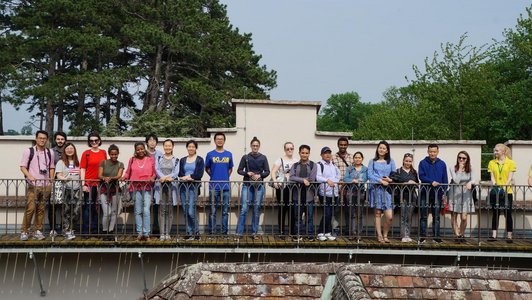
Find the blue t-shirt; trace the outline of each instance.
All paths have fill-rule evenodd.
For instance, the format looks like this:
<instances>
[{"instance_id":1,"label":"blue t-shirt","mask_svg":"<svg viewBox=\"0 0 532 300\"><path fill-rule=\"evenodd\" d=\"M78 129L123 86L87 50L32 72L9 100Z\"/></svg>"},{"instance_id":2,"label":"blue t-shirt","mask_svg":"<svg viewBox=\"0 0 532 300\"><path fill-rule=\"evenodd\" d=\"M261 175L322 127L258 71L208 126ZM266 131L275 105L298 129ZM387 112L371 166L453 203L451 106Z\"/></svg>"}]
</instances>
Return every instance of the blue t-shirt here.
<instances>
[{"instance_id":1,"label":"blue t-shirt","mask_svg":"<svg viewBox=\"0 0 532 300\"><path fill-rule=\"evenodd\" d=\"M210 181L229 181L229 169L234 167L233 160L231 152L225 150L221 153L216 151L217 150L213 150L208 153L206 157L206 161L205 165L206 169L210 168ZM213 182L209 184L210 189L219 190L229 190L230 186L229 183Z\"/></svg>"}]
</instances>

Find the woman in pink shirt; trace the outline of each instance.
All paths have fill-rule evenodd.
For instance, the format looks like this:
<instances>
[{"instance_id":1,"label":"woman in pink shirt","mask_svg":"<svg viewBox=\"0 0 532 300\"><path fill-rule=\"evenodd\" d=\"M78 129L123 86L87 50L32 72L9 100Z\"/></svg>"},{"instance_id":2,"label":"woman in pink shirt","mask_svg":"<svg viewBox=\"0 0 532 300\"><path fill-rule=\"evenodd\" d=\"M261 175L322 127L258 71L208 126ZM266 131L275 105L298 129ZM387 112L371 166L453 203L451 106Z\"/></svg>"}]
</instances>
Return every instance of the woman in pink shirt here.
<instances>
[{"instance_id":1,"label":"woman in pink shirt","mask_svg":"<svg viewBox=\"0 0 532 300\"><path fill-rule=\"evenodd\" d=\"M133 157L129 161L126 173L122 179L130 181L129 190L132 194L131 197L135 202L135 219L137 236L137 240L140 241L144 239L148 241L150 240L150 210L152 195L153 184L155 180L155 166L154 161L151 157L147 156L147 152L144 143L138 141L135 145L135 152Z\"/></svg>"}]
</instances>

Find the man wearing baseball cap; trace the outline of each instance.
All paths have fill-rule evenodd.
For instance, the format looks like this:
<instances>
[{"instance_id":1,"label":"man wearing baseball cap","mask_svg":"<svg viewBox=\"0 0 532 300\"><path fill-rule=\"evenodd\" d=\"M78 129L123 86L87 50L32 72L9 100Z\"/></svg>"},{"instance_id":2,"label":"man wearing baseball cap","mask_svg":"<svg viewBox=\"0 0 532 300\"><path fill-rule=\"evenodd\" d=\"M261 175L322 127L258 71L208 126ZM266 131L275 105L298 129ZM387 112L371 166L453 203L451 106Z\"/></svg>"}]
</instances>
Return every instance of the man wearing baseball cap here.
<instances>
[{"instance_id":1,"label":"man wearing baseball cap","mask_svg":"<svg viewBox=\"0 0 532 300\"><path fill-rule=\"evenodd\" d=\"M341 179L339 170L332 161L332 151L328 146L322 148L320 153L322 160L318 162L319 166L318 167L316 181L320 183L319 190L319 197L320 203L324 208L324 213L318 229L318 240L322 241L331 240L335 240L336 238L332 233L332 228L331 224L334 207L338 202L338 183Z\"/></svg>"}]
</instances>

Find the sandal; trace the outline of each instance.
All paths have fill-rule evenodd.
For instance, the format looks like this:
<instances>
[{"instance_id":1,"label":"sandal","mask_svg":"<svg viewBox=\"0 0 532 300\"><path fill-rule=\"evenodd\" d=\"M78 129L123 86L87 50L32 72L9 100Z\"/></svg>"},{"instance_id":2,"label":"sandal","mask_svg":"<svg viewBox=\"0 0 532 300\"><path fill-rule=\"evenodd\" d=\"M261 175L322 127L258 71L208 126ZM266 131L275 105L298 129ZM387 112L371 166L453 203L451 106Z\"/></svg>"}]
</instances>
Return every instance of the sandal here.
<instances>
[{"instance_id":1,"label":"sandal","mask_svg":"<svg viewBox=\"0 0 532 300\"><path fill-rule=\"evenodd\" d=\"M142 241L143 237L140 233L137 237L137 241Z\"/></svg>"},{"instance_id":2,"label":"sandal","mask_svg":"<svg viewBox=\"0 0 532 300\"><path fill-rule=\"evenodd\" d=\"M385 243L385 241L382 236L378 236L377 238L379 243L381 243L381 244Z\"/></svg>"},{"instance_id":3,"label":"sandal","mask_svg":"<svg viewBox=\"0 0 532 300\"><path fill-rule=\"evenodd\" d=\"M385 243L390 243L390 240L386 237L384 237L383 240Z\"/></svg>"}]
</instances>

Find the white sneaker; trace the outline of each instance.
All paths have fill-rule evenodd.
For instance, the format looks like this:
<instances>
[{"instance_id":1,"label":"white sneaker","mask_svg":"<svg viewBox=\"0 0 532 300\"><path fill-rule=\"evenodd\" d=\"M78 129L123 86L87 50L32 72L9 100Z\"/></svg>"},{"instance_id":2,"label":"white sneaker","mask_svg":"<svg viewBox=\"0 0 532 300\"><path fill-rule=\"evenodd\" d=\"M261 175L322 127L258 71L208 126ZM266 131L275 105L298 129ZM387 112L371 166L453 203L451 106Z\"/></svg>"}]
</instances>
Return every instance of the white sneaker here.
<instances>
[{"instance_id":1,"label":"white sneaker","mask_svg":"<svg viewBox=\"0 0 532 300\"><path fill-rule=\"evenodd\" d=\"M326 234L320 233L317 235L317 239L320 241L326 241L328 238L324 235Z\"/></svg>"},{"instance_id":2,"label":"white sneaker","mask_svg":"<svg viewBox=\"0 0 532 300\"><path fill-rule=\"evenodd\" d=\"M37 240L41 240L45 239L45 237L40 230L36 230L34 234L33 238Z\"/></svg>"},{"instance_id":3,"label":"white sneaker","mask_svg":"<svg viewBox=\"0 0 532 300\"><path fill-rule=\"evenodd\" d=\"M28 239L28 234L23 232L22 232L20 236L20 240L23 241L27 241Z\"/></svg>"},{"instance_id":4,"label":"white sneaker","mask_svg":"<svg viewBox=\"0 0 532 300\"><path fill-rule=\"evenodd\" d=\"M409 237L403 237L401 241L401 242L405 243L409 243L414 241Z\"/></svg>"},{"instance_id":5,"label":"white sneaker","mask_svg":"<svg viewBox=\"0 0 532 300\"><path fill-rule=\"evenodd\" d=\"M330 233L326 233L324 236L327 240L332 241L336 240L336 236L335 236Z\"/></svg>"},{"instance_id":6,"label":"white sneaker","mask_svg":"<svg viewBox=\"0 0 532 300\"><path fill-rule=\"evenodd\" d=\"M73 231L67 231L64 236L65 236L65 240L71 240L76 238L76 236L75 236Z\"/></svg>"},{"instance_id":7,"label":"white sneaker","mask_svg":"<svg viewBox=\"0 0 532 300\"><path fill-rule=\"evenodd\" d=\"M162 236L161 234L159 240L161 241L165 241L166 239L166 235L162 234Z\"/></svg>"},{"instance_id":8,"label":"white sneaker","mask_svg":"<svg viewBox=\"0 0 532 300\"><path fill-rule=\"evenodd\" d=\"M53 237L57 236L57 232L55 230L51 230L49 234L51 236L49 237Z\"/></svg>"}]
</instances>

